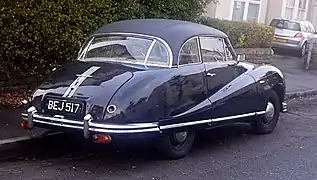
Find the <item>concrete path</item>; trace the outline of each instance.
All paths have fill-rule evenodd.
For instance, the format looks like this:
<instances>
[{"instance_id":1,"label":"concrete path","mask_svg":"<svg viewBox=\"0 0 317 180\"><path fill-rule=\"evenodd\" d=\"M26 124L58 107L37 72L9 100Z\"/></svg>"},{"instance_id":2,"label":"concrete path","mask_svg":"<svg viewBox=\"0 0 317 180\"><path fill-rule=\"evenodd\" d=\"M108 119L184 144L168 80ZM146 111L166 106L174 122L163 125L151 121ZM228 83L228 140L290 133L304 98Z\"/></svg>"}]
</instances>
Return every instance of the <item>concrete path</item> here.
<instances>
[{"instance_id":1,"label":"concrete path","mask_svg":"<svg viewBox=\"0 0 317 180\"><path fill-rule=\"evenodd\" d=\"M272 64L282 70L283 74L285 75L286 85L286 89L287 93L289 93L303 91L317 90L317 70L305 70L304 67L304 60L299 58L292 57L286 56L275 56L274 60L273 60Z\"/></svg>"}]
</instances>

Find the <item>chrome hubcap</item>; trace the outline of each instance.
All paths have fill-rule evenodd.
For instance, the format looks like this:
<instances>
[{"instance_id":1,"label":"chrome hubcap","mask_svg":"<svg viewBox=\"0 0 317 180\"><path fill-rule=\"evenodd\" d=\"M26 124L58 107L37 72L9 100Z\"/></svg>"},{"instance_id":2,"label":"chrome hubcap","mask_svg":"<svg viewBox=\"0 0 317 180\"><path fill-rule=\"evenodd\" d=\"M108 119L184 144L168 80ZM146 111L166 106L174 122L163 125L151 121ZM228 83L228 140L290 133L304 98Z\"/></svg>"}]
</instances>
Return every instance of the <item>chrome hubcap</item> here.
<instances>
[{"instance_id":1,"label":"chrome hubcap","mask_svg":"<svg viewBox=\"0 0 317 180\"><path fill-rule=\"evenodd\" d=\"M273 118L275 113L275 109L274 105L270 102L268 102L266 109L265 118L265 122L267 123L271 122Z\"/></svg>"},{"instance_id":2,"label":"chrome hubcap","mask_svg":"<svg viewBox=\"0 0 317 180\"><path fill-rule=\"evenodd\" d=\"M188 132L178 132L180 133L175 133L174 135L174 139L179 143L180 143L184 142L187 138L188 134Z\"/></svg>"}]
</instances>

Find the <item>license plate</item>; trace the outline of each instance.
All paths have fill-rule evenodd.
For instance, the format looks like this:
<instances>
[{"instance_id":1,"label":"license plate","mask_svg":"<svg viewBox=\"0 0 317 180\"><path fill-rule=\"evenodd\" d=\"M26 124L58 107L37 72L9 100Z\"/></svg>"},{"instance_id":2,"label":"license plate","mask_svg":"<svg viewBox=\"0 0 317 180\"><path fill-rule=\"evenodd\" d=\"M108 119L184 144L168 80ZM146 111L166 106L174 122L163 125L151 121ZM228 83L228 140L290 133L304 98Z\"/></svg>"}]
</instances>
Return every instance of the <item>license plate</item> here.
<instances>
[{"instance_id":1,"label":"license plate","mask_svg":"<svg viewBox=\"0 0 317 180\"><path fill-rule=\"evenodd\" d=\"M273 41L277 42L286 43L289 41L285 39L276 38L273 38Z\"/></svg>"},{"instance_id":2,"label":"license plate","mask_svg":"<svg viewBox=\"0 0 317 180\"><path fill-rule=\"evenodd\" d=\"M79 101L66 99L52 98L48 97L45 99L44 108L45 112L47 112L54 115L63 115L80 116L83 114L84 110L84 103Z\"/></svg>"}]
</instances>

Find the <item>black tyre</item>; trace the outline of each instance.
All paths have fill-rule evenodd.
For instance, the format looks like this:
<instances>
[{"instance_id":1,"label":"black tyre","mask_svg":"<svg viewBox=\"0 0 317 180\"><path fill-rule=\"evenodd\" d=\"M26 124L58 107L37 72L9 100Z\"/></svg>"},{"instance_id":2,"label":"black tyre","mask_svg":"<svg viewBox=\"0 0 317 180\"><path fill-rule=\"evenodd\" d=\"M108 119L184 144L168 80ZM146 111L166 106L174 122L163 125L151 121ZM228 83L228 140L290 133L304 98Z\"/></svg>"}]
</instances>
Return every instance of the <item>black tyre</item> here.
<instances>
[{"instance_id":1,"label":"black tyre","mask_svg":"<svg viewBox=\"0 0 317 180\"><path fill-rule=\"evenodd\" d=\"M304 57L306 54L307 47L307 43L304 43L301 49L298 53L299 58L300 57Z\"/></svg>"},{"instance_id":2,"label":"black tyre","mask_svg":"<svg viewBox=\"0 0 317 180\"><path fill-rule=\"evenodd\" d=\"M192 147L195 137L195 132L178 132L180 133L167 134L160 138L157 145L158 150L163 153L164 156L170 159L178 159L184 157L188 154Z\"/></svg>"},{"instance_id":3,"label":"black tyre","mask_svg":"<svg viewBox=\"0 0 317 180\"><path fill-rule=\"evenodd\" d=\"M258 134L268 134L273 132L276 126L279 119L280 113L280 109L281 107L279 98L275 91L271 90L270 90L269 94L270 93L267 103L266 113L265 114L258 117L255 120L251 125L254 132Z\"/></svg>"}]
</instances>

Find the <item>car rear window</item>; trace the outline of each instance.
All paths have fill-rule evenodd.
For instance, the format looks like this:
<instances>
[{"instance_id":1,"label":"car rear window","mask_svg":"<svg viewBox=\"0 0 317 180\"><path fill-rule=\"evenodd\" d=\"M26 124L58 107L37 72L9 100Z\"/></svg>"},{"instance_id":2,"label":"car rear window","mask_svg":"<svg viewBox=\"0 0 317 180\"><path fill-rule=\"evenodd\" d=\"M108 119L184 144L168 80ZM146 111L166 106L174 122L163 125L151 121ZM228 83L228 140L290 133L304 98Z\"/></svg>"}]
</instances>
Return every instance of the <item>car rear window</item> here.
<instances>
[{"instance_id":1,"label":"car rear window","mask_svg":"<svg viewBox=\"0 0 317 180\"><path fill-rule=\"evenodd\" d=\"M95 37L91 42L86 49L86 53L83 58L84 61L96 60L96 58L100 59L104 59L118 62L122 62L151 65L169 66L170 62L170 55L167 48L164 44L159 41L152 39L146 38L141 36L137 37L126 35L114 35L110 36L104 35L106 36Z\"/></svg>"},{"instance_id":2,"label":"car rear window","mask_svg":"<svg viewBox=\"0 0 317 180\"><path fill-rule=\"evenodd\" d=\"M300 24L296 22L294 22L287 20L282 20L274 19L270 24L270 26L282 29L286 29L296 31L301 31Z\"/></svg>"}]
</instances>

